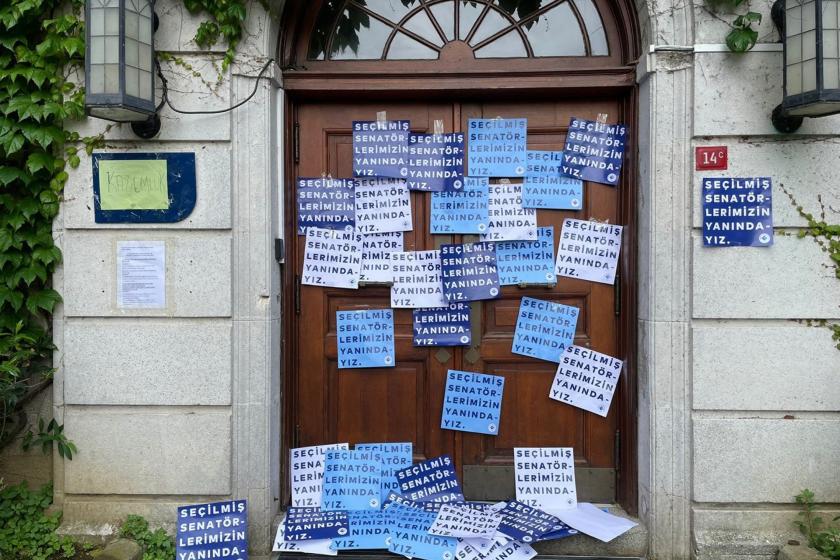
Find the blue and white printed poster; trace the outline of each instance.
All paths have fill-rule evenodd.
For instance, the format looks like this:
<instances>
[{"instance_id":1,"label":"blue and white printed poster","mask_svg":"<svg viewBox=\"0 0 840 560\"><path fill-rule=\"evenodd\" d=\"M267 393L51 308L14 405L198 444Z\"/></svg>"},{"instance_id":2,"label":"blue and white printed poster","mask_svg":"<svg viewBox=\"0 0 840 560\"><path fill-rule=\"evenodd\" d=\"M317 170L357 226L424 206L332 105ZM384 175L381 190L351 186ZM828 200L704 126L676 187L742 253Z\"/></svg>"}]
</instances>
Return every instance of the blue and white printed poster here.
<instances>
[{"instance_id":1,"label":"blue and white printed poster","mask_svg":"<svg viewBox=\"0 0 840 560\"><path fill-rule=\"evenodd\" d=\"M464 498L460 484L455 473L455 464L449 455L443 455L413 465L397 472L396 475L399 482L402 496L411 501L463 502Z\"/></svg>"},{"instance_id":2,"label":"blue and white printed poster","mask_svg":"<svg viewBox=\"0 0 840 560\"><path fill-rule=\"evenodd\" d=\"M384 283L389 284L393 282L392 262L391 255L396 252L402 252L404 245L402 231L377 234L363 235L359 236L361 245L361 259L360 282L369 283Z\"/></svg>"},{"instance_id":3,"label":"blue and white printed poster","mask_svg":"<svg viewBox=\"0 0 840 560\"><path fill-rule=\"evenodd\" d=\"M430 228L431 234L450 234L454 233L467 234L484 234L489 226L489 195L487 187L469 190L436 192L432 193L432 199Z\"/></svg>"},{"instance_id":4,"label":"blue and white printed poster","mask_svg":"<svg viewBox=\"0 0 840 560\"><path fill-rule=\"evenodd\" d=\"M358 234L371 234L413 230L413 225L410 195L404 180L374 179L360 179L356 181L355 194L355 229Z\"/></svg>"},{"instance_id":5,"label":"blue and white printed poster","mask_svg":"<svg viewBox=\"0 0 840 560\"><path fill-rule=\"evenodd\" d=\"M393 309L376 309L371 310L337 311L337 330L338 364L339 369L357 368L394 367L395 358Z\"/></svg>"},{"instance_id":6,"label":"blue and white printed poster","mask_svg":"<svg viewBox=\"0 0 840 560\"><path fill-rule=\"evenodd\" d=\"M409 190L428 191L458 191L463 190L464 165L464 133L422 134L410 133L408 141L408 157L407 164L401 171L401 176L406 179Z\"/></svg>"},{"instance_id":7,"label":"blue and white printed poster","mask_svg":"<svg viewBox=\"0 0 840 560\"><path fill-rule=\"evenodd\" d=\"M486 190L489 185L489 177L472 177L464 176L464 190Z\"/></svg>"},{"instance_id":8,"label":"blue and white printed poster","mask_svg":"<svg viewBox=\"0 0 840 560\"><path fill-rule=\"evenodd\" d=\"M298 235L305 235L307 228L313 227L346 231L353 231L355 222L354 190L355 186L353 179L336 179L320 177L322 178L298 178Z\"/></svg>"},{"instance_id":9,"label":"blue and white printed poster","mask_svg":"<svg viewBox=\"0 0 840 560\"><path fill-rule=\"evenodd\" d=\"M361 270L361 248L356 234L352 231L348 232L310 227L306 231L305 249L301 282L305 285L342 288L357 289Z\"/></svg>"},{"instance_id":10,"label":"blue and white printed poster","mask_svg":"<svg viewBox=\"0 0 840 560\"><path fill-rule=\"evenodd\" d=\"M503 518L498 532L512 539L526 543L536 542L545 534L562 528L562 522L555 516L517 501L509 501L499 512Z\"/></svg>"},{"instance_id":11,"label":"blue and white printed poster","mask_svg":"<svg viewBox=\"0 0 840 560\"><path fill-rule=\"evenodd\" d=\"M330 548L333 541L329 539L293 541L286 541L285 534L285 523L279 523L272 548L272 552L292 552L336 556L338 552Z\"/></svg>"},{"instance_id":12,"label":"blue and white printed poster","mask_svg":"<svg viewBox=\"0 0 840 560\"><path fill-rule=\"evenodd\" d=\"M606 223L568 218L564 220L557 252L555 275L586 280L607 284L614 284L621 245L623 227Z\"/></svg>"},{"instance_id":13,"label":"blue and white printed poster","mask_svg":"<svg viewBox=\"0 0 840 560\"><path fill-rule=\"evenodd\" d=\"M380 495L382 505L386 502L388 495L392 492L399 492L399 484L396 478L396 471L407 467L411 465L413 460L413 455L412 451L413 445L411 442L398 442L396 443L365 443L356 444L355 449L362 451L373 451L378 453L381 458L381 472Z\"/></svg>"},{"instance_id":14,"label":"blue and white printed poster","mask_svg":"<svg viewBox=\"0 0 840 560\"><path fill-rule=\"evenodd\" d=\"M441 428L445 429L493 435L498 434L505 377L448 369L444 399Z\"/></svg>"},{"instance_id":15,"label":"blue and white printed poster","mask_svg":"<svg viewBox=\"0 0 840 560\"><path fill-rule=\"evenodd\" d=\"M550 398L591 412L603 417L607 416L623 365L623 361L587 348L571 345L566 350L562 356L549 393Z\"/></svg>"},{"instance_id":16,"label":"blue and white printed poster","mask_svg":"<svg viewBox=\"0 0 840 560\"><path fill-rule=\"evenodd\" d=\"M579 312L578 308L557 303L528 297L522 297L513 340L512 352L518 354L553 362L560 362L565 349L573 343Z\"/></svg>"},{"instance_id":17,"label":"blue and white printed poster","mask_svg":"<svg viewBox=\"0 0 840 560\"><path fill-rule=\"evenodd\" d=\"M516 500L524 504L550 512L555 510L575 508L577 504L573 447L530 447L526 448L514 447L514 456Z\"/></svg>"},{"instance_id":18,"label":"blue and white printed poster","mask_svg":"<svg viewBox=\"0 0 840 560\"><path fill-rule=\"evenodd\" d=\"M489 202L488 207L489 223L486 233L480 237L482 241L525 240L537 240L537 224L536 209L522 207L522 184L516 184L504 183L502 184L489 185Z\"/></svg>"},{"instance_id":19,"label":"blue and white printed poster","mask_svg":"<svg viewBox=\"0 0 840 560\"><path fill-rule=\"evenodd\" d=\"M353 177L375 177L398 178L402 176L401 171L405 167L408 157L408 141L411 121L405 120L389 121L353 121L352 125L353 139Z\"/></svg>"},{"instance_id":20,"label":"blue and white printed poster","mask_svg":"<svg viewBox=\"0 0 840 560\"><path fill-rule=\"evenodd\" d=\"M178 507L176 553L178 558L210 558L228 560L248 560L247 517L247 500L236 500Z\"/></svg>"},{"instance_id":21,"label":"blue and white printed poster","mask_svg":"<svg viewBox=\"0 0 840 560\"><path fill-rule=\"evenodd\" d=\"M554 226L538 227L538 239L533 241L504 241L496 242L496 250L497 266L501 285L515 285L524 284L535 285L556 284L554 245Z\"/></svg>"},{"instance_id":22,"label":"blue and white printed poster","mask_svg":"<svg viewBox=\"0 0 840 560\"><path fill-rule=\"evenodd\" d=\"M480 243L452 244L443 244L440 249L442 278L444 295L448 303L472 301L497 298L500 294L500 288L498 271L496 265L496 252L494 243L482 242Z\"/></svg>"},{"instance_id":23,"label":"blue and white printed poster","mask_svg":"<svg viewBox=\"0 0 840 560\"><path fill-rule=\"evenodd\" d=\"M292 499L291 497L292 507L308 507L321 508L321 503L325 456L327 451L337 449L348 449L348 443L333 444L295 448L290 449L290 476Z\"/></svg>"},{"instance_id":24,"label":"blue and white printed poster","mask_svg":"<svg viewBox=\"0 0 840 560\"><path fill-rule=\"evenodd\" d=\"M523 207L530 208L564 209L569 210L580 210L582 206L583 194L583 184L581 180L567 177L561 175L561 167L563 156L563 151L529 150L527 168L522 191Z\"/></svg>"},{"instance_id":25,"label":"blue and white printed poster","mask_svg":"<svg viewBox=\"0 0 840 560\"><path fill-rule=\"evenodd\" d=\"M703 245L709 247L746 246L766 247L773 245L772 188L771 177L740 178L736 177L724 177L722 178L703 178L702 184L703 236Z\"/></svg>"},{"instance_id":26,"label":"blue and white printed poster","mask_svg":"<svg viewBox=\"0 0 840 560\"><path fill-rule=\"evenodd\" d=\"M459 504L444 504L441 508L429 530L429 534L468 539L476 538L485 539L493 539L501 521L501 517L497 512L480 510Z\"/></svg>"},{"instance_id":27,"label":"blue and white printed poster","mask_svg":"<svg viewBox=\"0 0 840 560\"><path fill-rule=\"evenodd\" d=\"M527 119L468 119L468 158L469 176L476 177L521 177L525 175L527 162Z\"/></svg>"},{"instance_id":28,"label":"blue and white printed poster","mask_svg":"<svg viewBox=\"0 0 840 560\"><path fill-rule=\"evenodd\" d=\"M391 257L392 263L392 270L394 277L391 289L391 308L400 308L444 307L448 305L444 296L441 275L440 250L430 250L428 251L413 251L393 253Z\"/></svg>"},{"instance_id":29,"label":"blue and white printed poster","mask_svg":"<svg viewBox=\"0 0 840 560\"><path fill-rule=\"evenodd\" d=\"M387 540L389 536L385 513L381 511L348 511L349 531L346 536L333 539L330 547L334 550L364 550L387 549L388 545Z\"/></svg>"},{"instance_id":30,"label":"blue and white printed poster","mask_svg":"<svg viewBox=\"0 0 840 560\"><path fill-rule=\"evenodd\" d=\"M471 341L470 303L454 303L445 308L422 308L413 310L413 346L462 346L469 345Z\"/></svg>"},{"instance_id":31,"label":"blue and white printed poster","mask_svg":"<svg viewBox=\"0 0 840 560\"><path fill-rule=\"evenodd\" d=\"M331 450L326 452L324 466L322 508L326 510L379 510L381 506L380 493L382 455L375 451L347 450Z\"/></svg>"},{"instance_id":32,"label":"blue and white printed poster","mask_svg":"<svg viewBox=\"0 0 840 560\"><path fill-rule=\"evenodd\" d=\"M390 539L388 551L410 558L419 558L425 560L454 560L457 544L457 538L432 535L427 532L435 520L436 514L393 503L386 511L386 518L388 518Z\"/></svg>"},{"instance_id":33,"label":"blue and white printed poster","mask_svg":"<svg viewBox=\"0 0 840 560\"><path fill-rule=\"evenodd\" d=\"M615 186L618 184L627 142L627 127L622 124L608 124L584 119L572 118L569 127L563 152L562 174L571 177Z\"/></svg>"},{"instance_id":34,"label":"blue and white printed poster","mask_svg":"<svg viewBox=\"0 0 840 560\"><path fill-rule=\"evenodd\" d=\"M330 539L347 535L349 522L347 511L326 511L316 508L309 508L289 507L284 520L284 537L286 542L326 539Z\"/></svg>"}]
</instances>

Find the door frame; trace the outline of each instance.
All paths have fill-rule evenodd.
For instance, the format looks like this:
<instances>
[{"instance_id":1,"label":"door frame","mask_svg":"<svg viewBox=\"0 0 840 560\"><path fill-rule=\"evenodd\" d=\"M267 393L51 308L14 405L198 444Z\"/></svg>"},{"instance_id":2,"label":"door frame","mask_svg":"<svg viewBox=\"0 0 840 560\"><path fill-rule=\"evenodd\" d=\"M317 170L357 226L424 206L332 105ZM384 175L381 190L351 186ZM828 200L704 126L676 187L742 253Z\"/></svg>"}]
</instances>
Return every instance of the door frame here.
<instances>
[{"instance_id":1,"label":"door frame","mask_svg":"<svg viewBox=\"0 0 840 560\"><path fill-rule=\"evenodd\" d=\"M618 406L618 427L622 437L615 439L616 469L616 500L631 515L638 514L637 401L637 226L638 94L634 85L626 88L590 88L589 95L618 97L622 109L622 120L629 125L631 137L625 159L620 188L619 214L624 230L619 270L621 313L619 317L618 354L625 359L622 383L614 401ZM420 91L399 79L393 80L394 89L375 93L361 89L322 91L322 78L304 79L286 85L284 113L284 144L287 148L284 154L284 230L290 235L298 235L294 226L295 198L295 166L299 157L297 141L297 104L345 101L349 103L381 100L396 101L429 98L429 91ZM283 364L285 373L293 371L297 350L295 337L297 297L295 290L294 261L287 256L282 275L284 309L282 331ZM512 97L507 91L501 96L495 91L476 92L470 78L459 78L458 88L446 95L472 99L490 98L500 102L506 97L521 99L526 96L574 97L576 88L556 87L535 91L526 86ZM283 375L283 422L281 450L293 448L297 438L295 421L297 405L293 397L296 393L293 375ZM290 495L287 477L281 477L281 503L287 503ZM281 473L288 473L288 452L281 455Z\"/></svg>"}]
</instances>

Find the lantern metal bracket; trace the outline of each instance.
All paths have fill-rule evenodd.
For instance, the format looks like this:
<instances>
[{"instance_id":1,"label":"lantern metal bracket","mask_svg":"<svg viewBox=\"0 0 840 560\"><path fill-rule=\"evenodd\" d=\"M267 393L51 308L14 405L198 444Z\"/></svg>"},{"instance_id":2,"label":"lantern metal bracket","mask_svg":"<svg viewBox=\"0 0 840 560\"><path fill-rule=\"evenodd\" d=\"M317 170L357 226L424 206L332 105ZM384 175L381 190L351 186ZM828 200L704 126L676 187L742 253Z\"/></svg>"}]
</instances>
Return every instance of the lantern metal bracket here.
<instances>
[{"instance_id":1,"label":"lantern metal bracket","mask_svg":"<svg viewBox=\"0 0 840 560\"><path fill-rule=\"evenodd\" d=\"M139 137L147 140L152 138L158 134L161 128L161 122L157 113L153 113L144 121L139 121L131 122L131 128L135 135Z\"/></svg>"},{"instance_id":2,"label":"lantern metal bracket","mask_svg":"<svg viewBox=\"0 0 840 560\"><path fill-rule=\"evenodd\" d=\"M772 123L776 130L782 133L789 134L796 132L802 124L804 118L800 116L793 116L788 114L781 104L778 104L774 109L771 116Z\"/></svg>"},{"instance_id":3,"label":"lantern metal bracket","mask_svg":"<svg viewBox=\"0 0 840 560\"><path fill-rule=\"evenodd\" d=\"M785 0L776 0L771 7L771 18L775 26L779 36L779 43L783 43L785 38Z\"/></svg>"}]
</instances>

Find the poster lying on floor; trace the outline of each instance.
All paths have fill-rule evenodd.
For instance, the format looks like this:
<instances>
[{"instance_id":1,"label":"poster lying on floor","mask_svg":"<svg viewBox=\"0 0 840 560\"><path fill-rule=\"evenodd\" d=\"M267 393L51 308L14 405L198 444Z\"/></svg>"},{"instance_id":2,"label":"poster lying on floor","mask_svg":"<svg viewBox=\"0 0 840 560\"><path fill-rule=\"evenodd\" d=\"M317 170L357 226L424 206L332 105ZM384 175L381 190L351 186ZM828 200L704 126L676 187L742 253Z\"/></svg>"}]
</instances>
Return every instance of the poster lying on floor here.
<instances>
[{"instance_id":1,"label":"poster lying on floor","mask_svg":"<svg viewBox=\"0 0 840 560\"><path fill-rule=\"evenodd\" d=\"M324 472L324 463L326 452L330 450L343 449L348 449L348 443L334 444L296 448L290 449L290 461L291 501L292 507L308 507L321 508L322 487Z\"/></svg>"},{"instance_id":2,"label":"poster lying on floor","mask_svg":"<svg viewBox=\"0 0 840 560\"><path fill-rule=\"evenodd\" d=\"M185 506L178 507L177 515L176 554L178 558L216 558L224 560L248 560L247 504L246 499Z\"/></svg>"},{"instance_id":3,"label":"poster lying on floor","mask_svg":"<svg viewBox=\"0 0 840 560\"><path fill-rule=\"evenodd\" d=\"M399 482L402 496L409 500L417 501L458 502L463 502L464 498L461 487L455 472L455 464L449 455L443 455L413 465L397 472L396 475Z\"/></svg>"},{"instance_id":4,"label":"poster lying on floor","mask_svg":"<svg viewBox=\"0 0 840 560\"><path fill-rule=\"evenodd\" d=\"M376 451L344 450L330 450L325 453L322 508L329 511L342 510L351 511L372 510L377 511L381 508L380 493L382 456Z\"/></svg>"},{"instance_id":5,"label":"poster lying on floor","mask_svg":"<svg viewBox=\"0 0 840 560\"><path fill-rule=\"evenodd\" d=\"M326 511L315 508L301 508L291 507L287 510L284 522L284 537L286 542L328 539L344 536L348 534L348 511Z\"/></svg>"},{"instance_id":6,"label":"poster lying on floor","mask_svg":"<svg viewBox=\"0 0 840 560\"><path fill-rule=\"evenodd\" d=\"M372 550L388 548L388 527L384 511L350 511L348 515L349 531L347 535L333 539L330 548L334 550Z\"/></svg>"},{"instance_id":7,"label":"poster lying on floor","mask_svg":"<svg viewBox=\"0 0 840 560\"><path fill-rule=\"evenodd\" d=\"M366 451L376 451L381 457L381 474L380 493L381 503L384 504L390 492L399 492L399 483L396 478L396 471L409 467L412 464L413 456L412 450L414 445L410 442L397 442L395 443L360 443L355 445L355 450Z\"/></svg>"}]
</instances>

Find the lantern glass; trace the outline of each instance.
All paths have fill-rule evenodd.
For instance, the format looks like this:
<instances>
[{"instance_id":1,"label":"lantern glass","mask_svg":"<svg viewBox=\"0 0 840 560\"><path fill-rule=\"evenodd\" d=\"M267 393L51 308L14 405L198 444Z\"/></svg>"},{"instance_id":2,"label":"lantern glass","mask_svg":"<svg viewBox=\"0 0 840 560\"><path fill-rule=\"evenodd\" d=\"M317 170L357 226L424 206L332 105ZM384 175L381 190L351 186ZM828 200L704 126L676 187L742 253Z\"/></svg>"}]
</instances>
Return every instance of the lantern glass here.
<instances>
[{"instance_id":1,"label":"lantern glass","mask_svg":"<svg viewBox=\"0 0 840 560\"><path fill-rule=\"evenodd\" d=\"M144 121L155 112L154 85L154 60L153 29L154 23L153 0L87 0L87 14L86 107L92 116L119 121Z\"/></svg>"},{"instance_id":2,"label":"lantern glass","mask_svg":"<svg viewBox=\"0 0 840 560\"><path fill-rule=\"evenodd\" d=\"M840 89L840 0L823 0L822 7L822 45L823 67L823 88L830 89Z\"/></svg>"}]
</instances>

